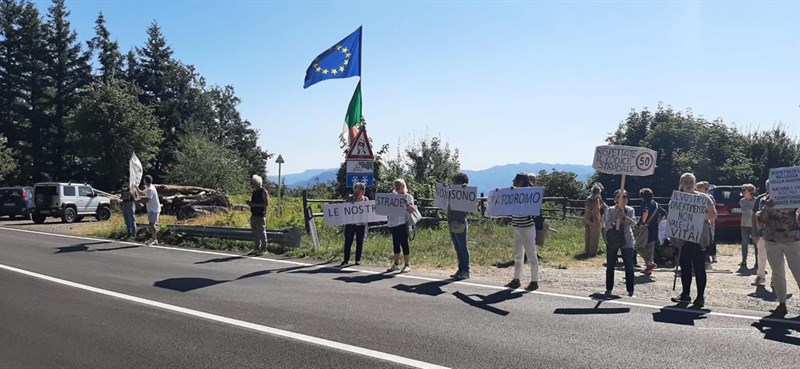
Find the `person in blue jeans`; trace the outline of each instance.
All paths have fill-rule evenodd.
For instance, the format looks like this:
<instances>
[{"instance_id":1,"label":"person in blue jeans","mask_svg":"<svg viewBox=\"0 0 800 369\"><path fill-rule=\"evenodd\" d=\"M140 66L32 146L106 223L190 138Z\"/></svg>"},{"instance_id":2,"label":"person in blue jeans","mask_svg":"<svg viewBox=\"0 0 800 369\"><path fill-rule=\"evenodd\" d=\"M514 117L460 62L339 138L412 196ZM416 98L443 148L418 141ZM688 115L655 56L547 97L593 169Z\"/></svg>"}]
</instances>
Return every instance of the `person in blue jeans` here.
<instances>
[{"instance_id":1,"label":"person in blue jeans","mask_svg":"<svg viewBox=\"0 0 800 369\"><path fill-rule=\"evenodd\" d=\"M126 227L126 234L122 239L128 239L135 238L137 233L136 220L135 222L136 198L136 194L132 193L130 188L127 187L128 179L126 178L124 182L125 184L121 194L122 202L122 212Z\"/></svg>"},{"instance_id":2,"label":"person in blue jeans","mask_svg":"<svg viewBox=\"0 0 800 369\"><path fill-rule=\"evenodd\" d=\"M455 250L458 263L458 269L451 277L457 280L462 280L470 278L469 253L467 242L467 213L450 209L448 204L447 215L447 219L451 237ZM452 178L453 185L467 186L469 179L465 173L458 173Z\"/></svg>"},{"instance_id":3,"label":"person in blue jeans","mask_svg":"<svg viewBox=\"0 0 800 369\"><path fill-rule=\"evenodd\" d=\"M615 206L607 209L604 215L603 226L606 232L607 251L606 255L607 259L606 272L606 295L611 295L614 285L614 276L617 260L618 249L622 251L623 260L625 269L625 282L628 296L634 296L634 242L632 226L636 224L634 209L628 205L628 193L624 189L620 189L614 192Z\"/></svg>"}]
</instances>

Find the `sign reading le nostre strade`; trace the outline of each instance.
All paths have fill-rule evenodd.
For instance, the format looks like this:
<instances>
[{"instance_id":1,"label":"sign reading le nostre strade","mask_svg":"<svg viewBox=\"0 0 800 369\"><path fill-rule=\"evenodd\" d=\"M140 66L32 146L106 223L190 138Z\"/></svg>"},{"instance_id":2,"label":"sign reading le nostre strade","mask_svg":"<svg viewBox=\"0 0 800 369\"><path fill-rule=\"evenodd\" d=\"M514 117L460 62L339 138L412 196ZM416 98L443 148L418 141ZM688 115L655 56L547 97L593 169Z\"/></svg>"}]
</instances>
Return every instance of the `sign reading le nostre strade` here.
<instances>
[{"instance_id":1,"label":"sign reading le nostre strade","mask_svg":"<svg viewBox=\"0 0 800 369\"><path fill-rule=\"evenodd\" d=\"M655 171L657 152L650 149L637 147L617 145L597 146L596 149L593 164L593 168L602 173L617 175L646 176L652 175Z\"/></svg>"}]
</instances>

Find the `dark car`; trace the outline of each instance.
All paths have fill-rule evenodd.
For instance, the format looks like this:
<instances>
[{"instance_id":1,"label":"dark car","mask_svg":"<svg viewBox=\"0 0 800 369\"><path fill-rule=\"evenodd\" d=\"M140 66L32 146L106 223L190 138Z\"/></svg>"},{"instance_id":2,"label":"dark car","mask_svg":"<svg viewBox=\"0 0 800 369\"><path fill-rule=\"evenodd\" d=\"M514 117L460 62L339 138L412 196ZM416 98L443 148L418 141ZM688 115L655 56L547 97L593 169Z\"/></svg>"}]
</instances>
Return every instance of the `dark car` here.
<instances>
[{"instance_id":1,"label":"dark car","mask_svg":"<svg viewBox=\"0 0 800 369\"><path fill-rule=\"evenodd\" d=\"M718 214L716 222L716 229L726 231L739 231L741 224L741 209L739 201L742 197L741 186L725 185L718 185L709 189L709 193L714 199L716 203L716 209Z\"/></svg>"},{"instance_id":2,"label":"dark car","mask_svg":"<svg viewBox=\"0 0 800 369\"><path fill-rule=\"evenodd\" d=\"M9 218L13 219L17 217L30 218L30 210L33 205L33 187L2 187L0 190L0 216L9 216Z\"/></svg>"}]
</instances>

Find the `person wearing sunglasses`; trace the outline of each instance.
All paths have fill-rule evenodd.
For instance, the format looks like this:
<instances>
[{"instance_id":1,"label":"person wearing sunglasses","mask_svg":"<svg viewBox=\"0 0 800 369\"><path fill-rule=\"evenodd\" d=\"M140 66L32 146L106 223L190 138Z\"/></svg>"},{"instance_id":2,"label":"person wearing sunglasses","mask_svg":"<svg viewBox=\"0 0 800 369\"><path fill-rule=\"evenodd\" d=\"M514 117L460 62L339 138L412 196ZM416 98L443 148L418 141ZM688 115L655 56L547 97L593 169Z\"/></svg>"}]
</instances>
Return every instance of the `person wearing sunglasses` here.
<instances>
[{"instance_id":1,"label":"person wearing sunglasses","mask_svg":"<svg viewBox=\"0 0 800 369\"><path fill-rule=\"evenodd\" d=\"M628 192L622 188L614 192L615 206L606 210L603 224L606 234L607 247L606 280L606 295L611 295L614 285L614 275L617 262L618 251L621 251L625 270L625 282L628 296L634 296L634 238L632 228L636 223L634 209L628 205Z\"/></svg>"}]
</instances>

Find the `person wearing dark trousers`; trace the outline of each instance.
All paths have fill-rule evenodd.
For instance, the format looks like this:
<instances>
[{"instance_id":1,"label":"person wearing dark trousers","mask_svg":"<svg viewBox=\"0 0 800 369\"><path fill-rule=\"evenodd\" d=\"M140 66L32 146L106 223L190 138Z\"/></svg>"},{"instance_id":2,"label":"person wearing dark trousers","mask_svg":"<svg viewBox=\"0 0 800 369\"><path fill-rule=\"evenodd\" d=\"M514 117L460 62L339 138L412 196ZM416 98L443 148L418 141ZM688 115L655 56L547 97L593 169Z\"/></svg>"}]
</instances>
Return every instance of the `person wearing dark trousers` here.
<instances>
[{"instance_id":1,"label":"person wearing dark trousers","mask_svg":"<svg viewBox=\"0 0 800 369\"><path fill-rule=\"evenodd\" d=\"M671 299L674 302L687 304L691 301L691 294L692 274L696 277L697 296L692 304L696 307L703 307L705 303L704 294L707 282L707 275L705 265L706 259L708 254L706 249L712 242L712 232L711 222L716 218L717 214L713 200L710 195L696 191L696 177L691 173L684 173L680 179L680 191L692 194L702 194L705 198L705 205L706 211L704 224L700 239L700 243L690 242L682 240L674 239L674 242L680 246L680 256L679 261L682 286L682 293L678 296Z\"/></svg>"},{"instance_id":2,"label":"person wearing dark trousers","mask_svg":"<svg viewBox=\"0 0 800 369\"><path fill-rule=\"evenodd\" d=\"M391 230L393 245L393 250L392 265L386 270L389 272L400 271L400 273L407 273L411 271L410 264L410 258L409 235L407 220L405 215L397 217L388 217L387 225ZM406 198L404 202L406 208L408 212L413 212L416 208L414 205L414 198L407 191L406 182L402 179L396 179L394 182L394 194L403 194ZM404 265L402 269L399 266L400 254L402 250Z\"/></svg>"},{"instance_id":3,"label":"person wearing dark trousers","mask_svg":"<svg viewBox=\"0 0 800 369\"><path fill-rule=\"evenodd\" d=\"M628 195L627 191L621 189L614 192L615 205L605 211L603 225L606 231L607 247L606 260L606 295L611 295L614 285L614 277L617 260L618 249L622 252L623 260L625 271L625 283L628 296L634 296L634 260L633 235L632 227L636 222L634 209L628 205Z\"/></svg>"},{"instance_id":4,"label":"person wearing dark trousers","mask_svg":"<svg viewBox=\"0 0 800 369\"><path fill-rule=\"evenodd\" d=\"M344 266L350 263L351 250L353 242L355 239L356 245L355 265L360 265L366 228L366 224L349 224L345 225L344 230L345 241L343 246L344 258L340 266ZM359 182L354 185L353 190L354 194L349 197L348 200L351 203L370 200L364 195L366 188L364 183Z\"/></svg>"},{"instance_id":5,"label":"person wearing dark trousers","mask_svg":"<svg viewBox=\"0 0 800 369\"><path fill-rule=\"evenodd\" d=\"M467 242L467 236L468 226L467 217L468 213L466 212L452 210L448 203L447 216L448 224L457 259L458 269L451 277L457 280L470 279L470 257ZM453 185L467 186L469 179L465 173L457 173L453 178Z\"/></svg>"}]
</instances>

